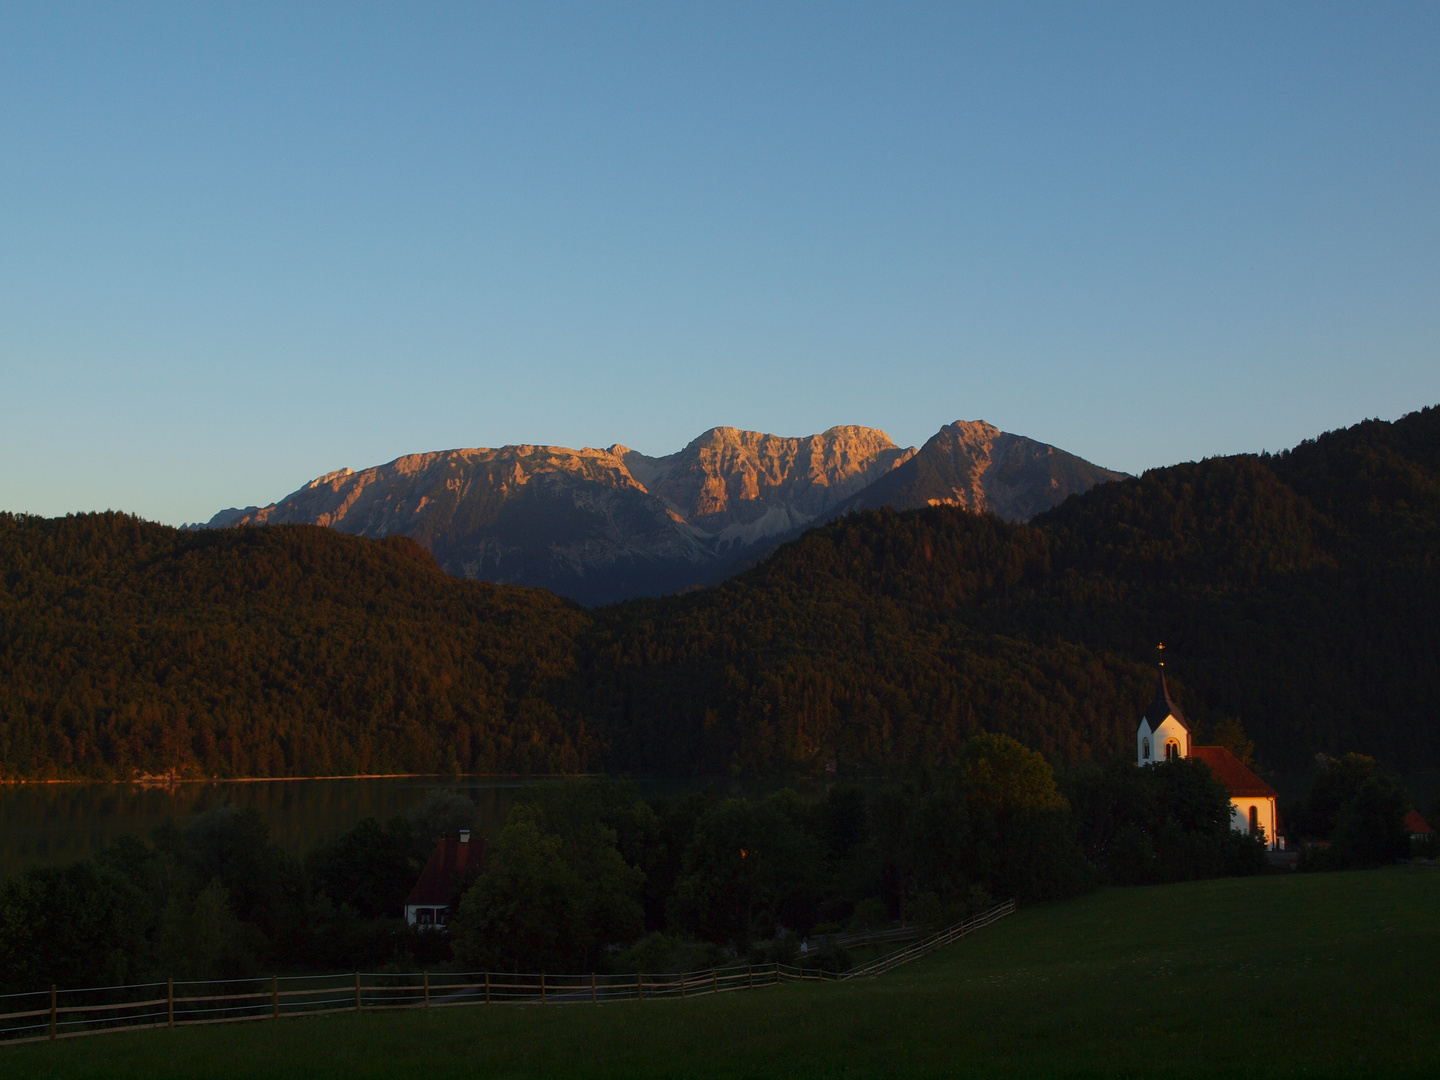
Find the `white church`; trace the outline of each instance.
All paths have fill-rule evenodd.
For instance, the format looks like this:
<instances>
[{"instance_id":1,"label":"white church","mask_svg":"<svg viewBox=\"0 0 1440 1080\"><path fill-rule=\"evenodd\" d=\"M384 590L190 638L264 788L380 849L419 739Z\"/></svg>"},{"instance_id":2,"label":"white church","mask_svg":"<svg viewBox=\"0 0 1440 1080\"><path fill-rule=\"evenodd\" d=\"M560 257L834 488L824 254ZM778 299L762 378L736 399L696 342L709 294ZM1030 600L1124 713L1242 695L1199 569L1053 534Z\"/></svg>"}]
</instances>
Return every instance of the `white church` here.
<instances>
[{"instance_id":1,"label":"white church","mask_svg":"<svg viewBox=\"0 0 1440 1080\"><path fill-rule=\"evenodd\" d=\"M1148 766L1164 760L1192 757L1203 759L1229 791L1232 809L1231 824L1235 831L1250 834L1262 833L1269 850L1284 850L1284 837L1279 833L1280 824L1277 807L1278 794L1224 746L1192 746L1190 732L1179 707L1169 697L1162 665L1155 699L1143 714L1137 732L1137 766Z\"/></svg>"}]
</instances>

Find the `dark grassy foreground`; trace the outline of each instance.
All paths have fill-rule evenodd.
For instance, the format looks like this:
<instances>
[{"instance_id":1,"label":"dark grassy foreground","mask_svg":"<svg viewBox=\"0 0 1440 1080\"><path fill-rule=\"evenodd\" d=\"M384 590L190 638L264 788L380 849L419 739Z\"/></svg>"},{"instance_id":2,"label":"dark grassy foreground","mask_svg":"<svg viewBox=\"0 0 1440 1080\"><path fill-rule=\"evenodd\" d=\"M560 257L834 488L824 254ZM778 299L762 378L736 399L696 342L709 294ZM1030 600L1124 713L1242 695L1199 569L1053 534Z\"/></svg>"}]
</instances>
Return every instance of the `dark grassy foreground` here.
<instances>
[{"instance_id":1,"label":"dark grassy foreground","mask_svg":"<svg viewBox=\"0 0 1440 1080\"><path fill-rule=\"evenodd\" d=\"M1153 888L1109 890L1064 904L1033 908L910 966L871 981L786 986L683 1001L448 1009L260 1022L84 1038L0 1050L0 1076L232 1077L691 1076L1135 1076L1440 1075L1440 871L1398 868L1375 872L1234 879Z\"/></svg>"}]
</instances>

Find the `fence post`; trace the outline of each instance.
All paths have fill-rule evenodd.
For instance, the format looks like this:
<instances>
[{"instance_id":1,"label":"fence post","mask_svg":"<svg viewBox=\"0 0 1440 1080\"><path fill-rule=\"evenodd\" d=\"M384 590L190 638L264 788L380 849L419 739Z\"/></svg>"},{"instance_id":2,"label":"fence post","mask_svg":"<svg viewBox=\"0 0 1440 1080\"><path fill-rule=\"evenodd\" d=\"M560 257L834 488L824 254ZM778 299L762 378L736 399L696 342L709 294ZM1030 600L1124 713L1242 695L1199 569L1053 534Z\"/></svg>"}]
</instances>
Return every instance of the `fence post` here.
<instances>
[{"instance_id":1,"label":"fence post","mask_svg":"<svg viewBox=\"0 0 1440 1080\"><path fill-rule=\"evenodd\" d=\"M718 969L712 969L712 993L718 993Z\"/></svg>"},{"instance_id":2,"label":"fence post","mask_svg":"<svg viewBox=\"0 0 1440 1080\"><path fill-rule=\"evenodd\" d=\"M778 985L781 980L780 969L780 965L777 960L775 963L775 981Z\"/></svg>"},{"instance_id":3,"label":"fence post","mask_svg":"<svg viewBox=\"0 0 1440 1080\"><path fill-rule=\"evenodd\" d=\"M637 971L637 1000L643 1000L643 974Z\"/></svg>"},{"instance_id":4,"label":"fence post","mask_svg":"<svg viewBox=\"0 0 1440 1080\"><path fill-rule=\"evenodd\" d=\"M278 975L272 973L272 1019L278 1020L280 1017L280 1006L278 992Z\"/></svg>"},{"instance_id":5,"label":"fence post","mask_svg":"<svg viewBox=\"0 0 1440 1080\"><path fill-rule=\"evenodd\" d=\"M753 973L753 965L747 965L747 988L752 989L754 988Z\"/></svg>"},{"instance_id":6,"label":"fence post","mask_svg":"<svg viewBox=\"0 0 1440 1080\"><path fill-rule=\"evenodd\" d=\"M430 987L428 975L428 971L423 972L424 982L424 1004L426 1008L430 1007Z\"/></svg>"},{"instance_id":7,"label":"fence post","mask_svg":"<svg viewBox=\"0 0 1440 1080\"><path fill-rule=\"evenodd\" d=\"M360 974L356 971L355 976L355 1007L358 1012L362 1009L362 998Z\"/></svg>"},{"instance_id":8,"label":"fence post","mask_svg":"<svg viewBox=\"0 0 1440 1080\"><path fill-rule=\"evenodd\" d=\"M491 1004L490 974L488 971L484 973L484 986L485 1004Z\"/></svg>"},{"instance_id":9,"label":"fence post","mask_svg":"<svg viewBox=\"0 0 1440 1080\"><path fill-rule=\"evenodd\" d=\"M50 1040L56 1040L57 1022L57 993L55 984L52 983L50 993L50 1007L49 1036Z\"/></svg>"},{"instance_id":10,"label":"fence post","mask_svg":"<svg viewBox=\"0 0 1440 1080\"><path fill-rule=\"evenodd\" d=\"M173 976L167 980L167 1027L173 1028L174 1024L174 1005Z\"/></svg>"},{"instance_id":11,"label":"fence post","mask_svg":"<svg viewBox=\"0 0 1440 1080\"><path fill-rule=\"evenodd\" d=\"M598 1003L598 996L597 981L595 973L592 972L591 980L592 998L592 1003Z\"/></svg>"},{"instance_id":12,"label":"fence post","mask_svg":"<svg viewBox=\"0 0 1440 1080\"><path fill-rule=\"evenodd\" d=\"M681 974L681 994L682 1000L686 995L686 976L683 971Z\"/></svg>"},{"instance_id":13,"label":"fence post","mask_svg":"<svg viewBox=\"0 0 1440 1080\"><path fill-rule=\"evenodd\" d=\"M545 973L542 971L540 975L540 985L542 1006L546 1000L546 984Z\"/></svg>"}]
</instances>

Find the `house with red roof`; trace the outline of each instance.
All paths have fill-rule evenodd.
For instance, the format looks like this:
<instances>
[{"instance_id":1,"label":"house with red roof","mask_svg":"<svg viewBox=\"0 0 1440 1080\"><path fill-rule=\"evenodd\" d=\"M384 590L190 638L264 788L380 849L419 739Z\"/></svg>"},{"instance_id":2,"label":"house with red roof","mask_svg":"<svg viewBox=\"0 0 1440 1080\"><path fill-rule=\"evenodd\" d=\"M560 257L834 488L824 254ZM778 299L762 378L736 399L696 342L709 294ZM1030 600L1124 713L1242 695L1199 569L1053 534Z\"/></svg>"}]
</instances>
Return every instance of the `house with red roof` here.
<instances>
[{"instance_id":1,"label":"house with red roof","mask_svg":"<svg viewBox=\"0 0 1440 1080\"><path fill-rule=\"evenodd\" d=\"M1404 823L1406 831L1412 840L1421 840L1434 835L1435 831L1426 820L1418 811L1411 809L1406 814Z\"/></svg>"},{"instance_id":2,"label":"house with red roof","mask_svg":"<svg viewBox=\"0 0 1440 1080\"><path fill-rule=\"evenodd\" d=\"M462 891L483 867L486 840L471 844L470 830L460 830L458 837L441 839L427 861L420 877L405 901L405 918L408 924L425 928L444 929Z\"/></svg>"},{"instance_id":3,"label":"house with red roof","mask_svg":"<svg viewBox=\"0 0 1440 1080\"><path fill-rule=\"evenodd\" d=\"M1192 746L1190 731L1181 711L1169 696L1162 665L1155 699L1142 715L1137 731L1137 766L1154 765L1157 761L1192 757L1202 759L1229 791L1232 810L1231 826L1237 832L1263 836L1270 851L1284 850L1284 842L1278 810L1278 794L1224 746Z\"/></svg>"}]
</instances>

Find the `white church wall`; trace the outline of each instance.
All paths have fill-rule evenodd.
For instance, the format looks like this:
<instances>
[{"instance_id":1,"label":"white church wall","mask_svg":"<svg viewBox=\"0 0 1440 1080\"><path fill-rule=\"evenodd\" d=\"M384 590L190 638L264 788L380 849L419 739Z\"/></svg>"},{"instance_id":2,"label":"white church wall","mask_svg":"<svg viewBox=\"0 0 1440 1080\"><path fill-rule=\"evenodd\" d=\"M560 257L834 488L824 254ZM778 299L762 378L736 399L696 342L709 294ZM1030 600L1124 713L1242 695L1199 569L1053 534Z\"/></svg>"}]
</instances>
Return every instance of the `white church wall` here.
<instances>
[{"instance_id":1,"label":"white church wall","mask_svg":"<svg viewBox=\"0 0 1440 1080\"><path fill-rule=\"evenodd\" d=\"M1165 760L1164 747L1172 739L1178 743L1180 757L1190 757L1190 742L1188 730L1173 717L1167 717L1159 726L1152 737L1152 752L1156 760Z\"/></svg>"},{"instance_id":2,"label":"white church wall","mask_svg":"<svg viewBox=\"0 0 1440 1080\"><path fill-rule=\"evenodd\" d=\"M1252 806L1256 808L1258 824L1264 833L1267 846L1273 849L1276 843L1275 801L1271 798L1245 797L1232 797L1231 801L1232 811L1231 826L1234 831L1246 834L1250 833L1249 812Z\"/></svg>"},{"instance_id":3,"label":"white church wall","mask_svg":"<svg viewBox=\"0 0 1440 1080\"><path fill-rule=\"evenodd\" d=\"M1181 757L1188 757L1190 753L1190 737L1186 728L1173 717L1166 717L1153 732L1148 721L1143 719L1137 731L1136 762L1141 765L1152 764L1165 760L1164 748L1169 740L1173 739L1178 743ZM1149 757L1145 754L1147 738L1148 739Z\"/></svg>"}]
</instances>

